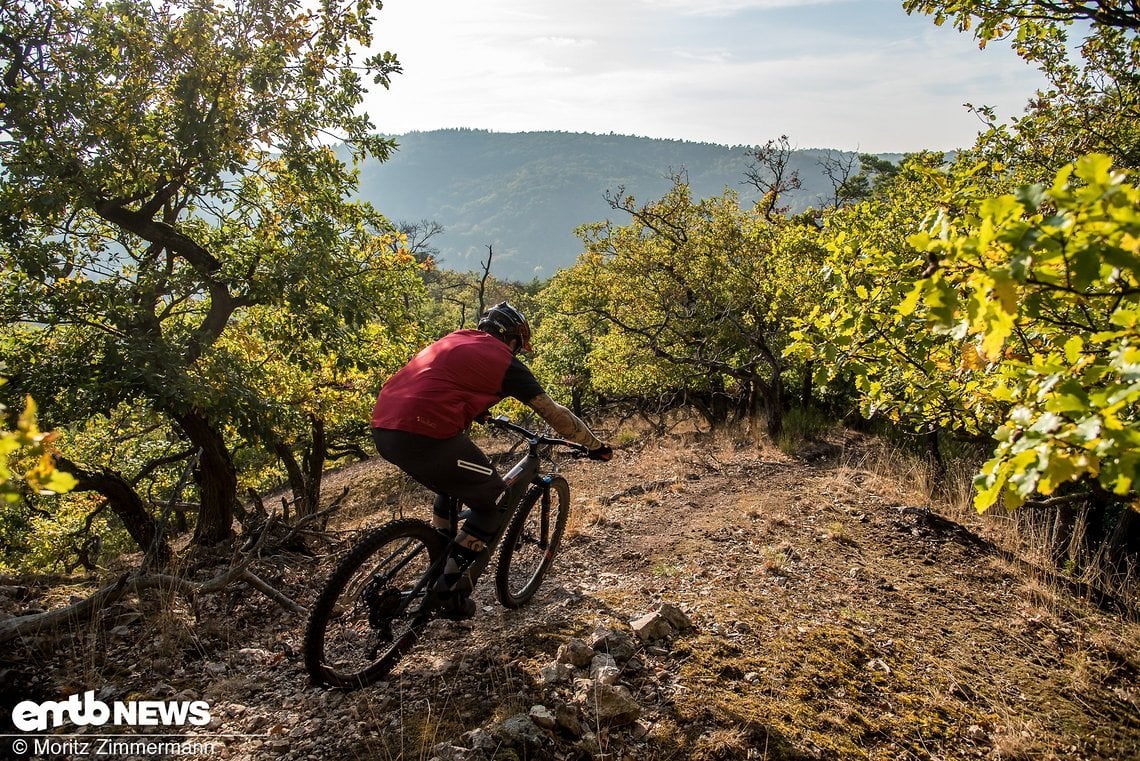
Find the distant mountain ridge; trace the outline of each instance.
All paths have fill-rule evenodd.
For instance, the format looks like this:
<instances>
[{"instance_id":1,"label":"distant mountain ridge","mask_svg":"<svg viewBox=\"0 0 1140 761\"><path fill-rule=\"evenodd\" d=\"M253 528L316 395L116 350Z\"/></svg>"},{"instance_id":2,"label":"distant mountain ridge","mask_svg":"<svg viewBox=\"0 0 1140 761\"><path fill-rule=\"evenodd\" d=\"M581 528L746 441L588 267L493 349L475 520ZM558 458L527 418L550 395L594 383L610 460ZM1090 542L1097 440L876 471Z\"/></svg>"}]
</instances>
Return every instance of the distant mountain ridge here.
<instances>
[{"instance_id":1,"label":"distant mountain ridge","mask_svg":"<svg viewBox=\"0 0 1140 761\"><path fill-rule=\"evenodd\" d=\"M444 226L446 232L434 239L443 266L457 271L477 270L490 245L494 247L493 274L498 277L526 281L551 277L557 270L572 265L583 248L573 229L583 224L609 218L622 225L629 219L616 215L604 200L604 194L622 187L640 202L660 198L670 187L669 175L684 170L696 198L719 195L727 188L737 191L746 205L758 200L756 190L742 183L748 166L747 147L614 135L556 132L499 133L469 129L448 129L395 136L400 147L386 163L370 160L361 168L360 197L370 201L393 222L432 220ZM804 187L787 200L796 211L817 203L831 191L816 162L827 150L796 150L791 163L800 173Z\"/></svg>"}]
</instances>

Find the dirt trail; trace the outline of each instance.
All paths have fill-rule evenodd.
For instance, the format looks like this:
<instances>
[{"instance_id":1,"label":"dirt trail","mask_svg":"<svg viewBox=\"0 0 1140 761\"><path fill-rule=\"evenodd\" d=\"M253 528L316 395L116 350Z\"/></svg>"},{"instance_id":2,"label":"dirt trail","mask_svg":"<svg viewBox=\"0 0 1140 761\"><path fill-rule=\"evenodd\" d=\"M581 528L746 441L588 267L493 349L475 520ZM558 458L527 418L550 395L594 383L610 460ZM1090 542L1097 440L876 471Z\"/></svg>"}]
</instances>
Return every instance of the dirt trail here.
<instances>
[{"instance_id":1,"label":"dirt trail","mask_svg":"<svg viewBox=\"0 0 1140 761\"><path fill-rule=\"evenodd\" d=\"M420 652L401 679L347 695L309 687L298 656L302 623L247 593L205 599L196 624L185 610L119 611L123 623L106 634L93 634L47 666L9 665L5 678L42 693L69 694L86 689L207 700L217 741L204 758L259 759L597 758L602 759L968 759L1121 759L1140 758L1140 628L1075 597L1061 583L1043 581L989 541L981 518L960 525L907 500L910 487L859 466L870 443L852 438L811 462L721 439L690 438L659 445L626 447L611 465L577 462L563 466L574 495L574 517L554 572L531 604L515 612L497 607L489 582L477 590L480 613L473 621L448 625L447 638ZM645 645L621 665L620 683L638 704L637 716L607 725L580 711L581 726L544 728L525 719L536 705L556 714L583 686L544 673L570 639L590 640L599 631L630 633L629 623L663 603L682 609L693 628ZM384 501L392 474L382 465L363 463L341 472L325 488L330 496L345 482L354 487L342 519L353 527L381 523L392 509ZM278 586L307 605L338 550L331 546L317 562L282 557L262 570Z\"/></svg>"}]
</instances>

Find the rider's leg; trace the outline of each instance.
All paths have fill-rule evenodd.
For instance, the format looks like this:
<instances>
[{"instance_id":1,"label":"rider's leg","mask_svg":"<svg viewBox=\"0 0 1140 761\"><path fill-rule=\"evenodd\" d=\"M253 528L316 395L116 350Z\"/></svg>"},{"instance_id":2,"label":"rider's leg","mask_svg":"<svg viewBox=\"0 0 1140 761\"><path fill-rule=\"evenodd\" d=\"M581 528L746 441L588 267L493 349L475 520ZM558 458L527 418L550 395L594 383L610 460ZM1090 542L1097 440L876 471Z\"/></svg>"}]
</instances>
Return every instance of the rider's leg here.
<instances>
[{"instance_id":1,"label":"rider's leg","mask_svg":"<svg viewBox=\"0 0 1140 761\"><path fill-rule=\"evenodd\" d=\"M455 545L445 567L445 582L449 588L454 588L463 571L474 562L480 553L484 551L498 529L501 516L499 509L499 501L506 498L505 493L489 504L484 500L480 500L476 497L468 497L466 503L471 511L455 538Z\"/></svg>"},{"instance_id":2,"label":"rider's leg","mask_svg":"<svg viewBox=\"0 0 1140 761\"><path fill-rule=\"evenodd\" d=\"M465 521L444 571L442 592L456 592L446 603L459 618L474 614L474 604L465 596L470 590L466 581L461 582L463 573L498 530L501 517L497 503L507 487L484 453L465 435L439 440L404 432L373 429L373 436L380 454L406 472L420 483L439 494L446 494L459 499L471 509L471 517ZM439 526L443 521L441 502L437 499L433 512L433 525Z\"/></svg>"},{"instance_id":3,"label":"rider's leg","mask_svg":"<svg viewBox=\"0 0 1140 761\"><path fill-rule=\"evenodd\" d=\"M466 498L463 503L471 510L458 533L456 539L457 544L474 552L482 551L499 529L502 518L501 501L506 498L505 489L491 499L487 498L492 491Z\"/></svg>"},{"instance_id":4,"label":"rider's leg","mask_svg":"<svg viewBox=\"0 0 1140 761\"><path fill-rule=\"evenodd\" d=\"M499 528L498 500L505 490L505 484L485 454L465 435L439 439L397 431L374 429L373 436L380 454L420 483L438 494L446 494L458 498L472 510L472 516L464 525L459 541L471 548L476 540L488 541ZM433 525L446 528L447 510L438 498L433 509Z\"/></svg>"},{"instance_id":5,"label":"rider's leg","mask_svg":"<svg viewBox=\"0 0 1140 761\"><path fill-rule=\"evenodd\" d=\"M433 505L432 526L437 529L446 532L451 528L451 518L452 512L451 507L452 499L441 494L437 494Z\"/></svg>"}]
</instances>

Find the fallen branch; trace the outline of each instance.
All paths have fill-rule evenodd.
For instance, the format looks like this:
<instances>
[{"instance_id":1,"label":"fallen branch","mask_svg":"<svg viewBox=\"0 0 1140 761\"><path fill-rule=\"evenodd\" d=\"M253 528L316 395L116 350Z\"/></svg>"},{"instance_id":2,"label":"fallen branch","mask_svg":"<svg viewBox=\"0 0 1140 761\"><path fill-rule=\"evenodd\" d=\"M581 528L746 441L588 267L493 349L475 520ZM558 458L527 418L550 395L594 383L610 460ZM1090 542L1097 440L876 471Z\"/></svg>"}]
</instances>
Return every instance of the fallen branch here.
<instances>
[{"instance_id":1,"label":"fallen branch","mask_svg":"<svg viewBox=\"0 0 1140 761\"><path fill-rule=\"evenodd\" d=\"M139 572L122 576L115 582L98 590L85 600L62 608L26 616L11 617L0 621L0 645L13 640L93 620L98 611L130 593L138 594L148 590L160 590L170 594L176 594L194 605L200 596L221 592L237 581L242 581L268 597L290 613L301 616L307 614L307 610L249 570L249 565L255 560L268 533L263 531L253 542L243 557L220 573L199 583L167 574ZM273 523L272 517L265 527L270 528Z\"/></svg>"},{"instance_id":2,"label":"fallen branch","mask_svg":"<svg viewBox=\"0 0 1140 761\"><path fill-rule=\"evenodd\" d=\"M1093 499L1093 494L1086 492L1079 492L1070 494L1050 497L1038 500L1028 500L1021 507L1025 509L1048 509L1077 503L1086 502Z\"/></svg>"},{"instance_id":3,"label":"fallen branch","mask_svg":"<svg viewBox=\"0 0 1140 761\"><path fill-rule=\"evenodd\" d=\"M285 610L299 616L307 616L308 610L267 583L251 571L245 569L241 577L245 582L276 602Z\"/></svg>"},{"instance_id":4,"label":"fallen branch","mask_svg":"<svg viewBox=\"0 0 1140 761\"><path fill-rule=\"evenodd\" d=\"M129 575L124 575L113 584L104 587L85 600L62 608L26 616L11 617L0 621L0 644L5 643L15 638L34 635L46 630L52 630L69 625L77 625L90 620L102 608L113 603L130 591L128 584Z\"/></svg>"},{"instance_id":5,"label":"fallen branch","mask_svg":"<svg viewBox=\"0 0 1140 761\"><path fill-rule=\"evenodd\" d=\"M262 555L273 531L280 523L279 515L271 514L257 531L250 534L234 562L222 572L199 583L168 574L140 572L125 574L114 582L98 590L85 600L54 610L0 620L0 644L48 631L92 621L100 610L129 594L137 594L149 590L159 590L182 597L192 605L203 595L219 593L240 580L275 602L289 613L299 616L307 615L307 609L274 587L252 571L249 566ZM330 515L337 510L349 491L347 487L324 509L299 519L287 529L283 538L274 541L273 547L288 546L314 524L324 525Z\"/></svg>"}]
</instances>

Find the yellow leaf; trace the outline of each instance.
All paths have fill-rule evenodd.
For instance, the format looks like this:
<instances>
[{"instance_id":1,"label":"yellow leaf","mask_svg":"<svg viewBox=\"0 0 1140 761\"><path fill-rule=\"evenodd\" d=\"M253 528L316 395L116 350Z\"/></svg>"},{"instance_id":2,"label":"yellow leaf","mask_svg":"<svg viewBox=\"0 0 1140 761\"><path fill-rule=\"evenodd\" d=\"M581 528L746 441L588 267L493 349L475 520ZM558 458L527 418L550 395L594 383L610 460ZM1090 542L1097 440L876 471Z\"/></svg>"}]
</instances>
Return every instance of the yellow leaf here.
<instances>
[{"instance_id":1,"label":"yellow leaf","mask_svg":"<svg viewBox=\"0 0 1140 761\"><path fill-rule=\"evenodd\" d=\"M1003 310L1011 315L1016 314L1018 307L1018 295L1017 284L1004 272L994 272L993 292L997 299Z\"/></svg>"},{"instance_id":2,"label":"yellow leaf","mask_svg":"<svg viewBox=\"0 0 1140 761\"><path fill-rule=\"evenodd\" d=\"M981 348L984 355L991 360L1000 359L1005 341L1012 332L1013 322L1012 315L1000 310L996 310L992 313L982 337L982 343Z\"/></svg>"},{"instance_id":3,"label":"yellow leaf","mask_svg":"<svg viewBox=\"0 0 1140 761\"><path fill-rule=\"evenodd\" d=\"M1073 336L1064 344L1064 349L1066 360L1069 364L1076 364L1079 359L1084 346L1082 338L1078 336Z\"/></svg>"},{"instance_id":4,"label":"yellow leaf","mask_svg":"<svg viewBox=\"0 0 1140 761\"><path fill-rule=\"evenodd\" d=\"M965 343L962 348L961 368L967 370L982 370L987 364L973 343Z\"/></svg>"},{"instance_id":5,"label":"yellow leaf","mask_svg":"<svg viewBox=\"0 0 1140 761\"><path fill-rule=\"evenodd\" d=\"M905 317L913 314L924 292L924 286L922 282L916 283L908 294L896 308L896 310L900 315Z\"/></svg>"}]
</instances>

